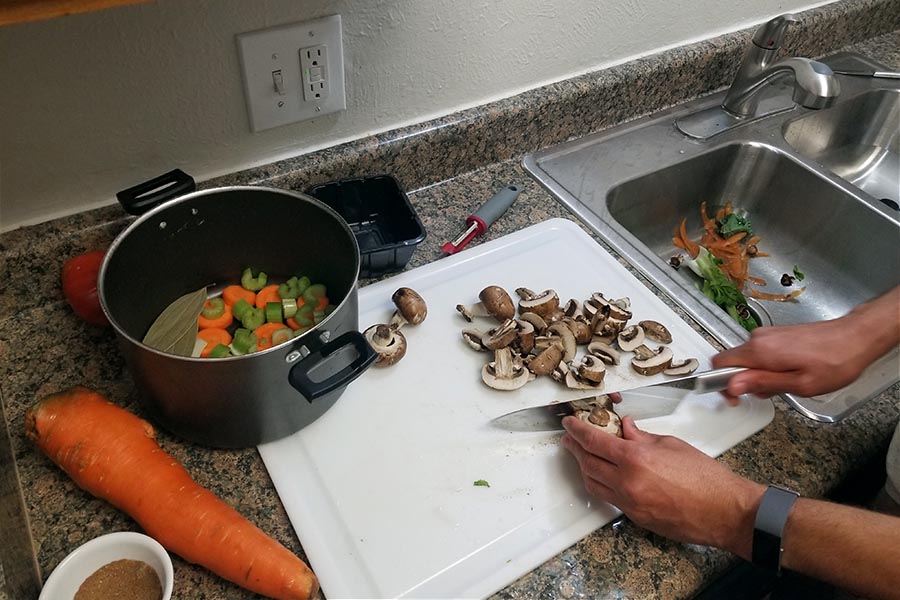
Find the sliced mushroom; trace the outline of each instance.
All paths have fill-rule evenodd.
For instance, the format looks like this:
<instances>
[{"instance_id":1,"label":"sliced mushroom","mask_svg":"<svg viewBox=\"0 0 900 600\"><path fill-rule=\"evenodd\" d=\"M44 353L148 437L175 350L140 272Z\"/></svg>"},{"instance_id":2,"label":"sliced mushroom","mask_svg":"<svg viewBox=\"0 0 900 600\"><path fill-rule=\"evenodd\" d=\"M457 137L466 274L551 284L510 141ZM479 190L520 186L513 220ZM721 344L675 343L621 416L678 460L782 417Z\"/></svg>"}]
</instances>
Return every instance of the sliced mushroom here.
<instances>
[{"instance_id":1,"label":"sliced mushroom","mask_svg":"<svg viewBox=\"0 0 900 600\"><path fill-rule=\"evenodd\" d=\"M405 354L407 347L407 343L405 337L402 332L386 324L378 324L370 327L364 332L364 336L368 342L378 355L374 363L375 367L387 367L392 365L402 359Z\"/></svg>"},{"instance_id":2,"label":"sliced mushroom","mask_svg":"<svg viewBox=\"0 0 900 600\"><path fill-rule=\"evenodd\" d=\"M620 349L627 352L631 352L637 347L643 344L645 336L643 328L639 325L632 325L622 330L617 337L617 341Z\"/></svg>"},{"instance_id":3,"label":"sliced mushroom","mask_svg":"<svg viewBox=\"0 0 900 600\"><path fill-rule=\"evenodd\" d=\"M462 337L468 346L477 351L486 351L488 350L483 344L481 340L484 334L482 331L472 328L467 328L462 331Z\"/></svg>"},{"instance_id":4,"label":"sliced mushroom","mask_svg":"<svg viewBox=\"0 0 900 600\"><path fill-rule=\"evenodd\" d=\"M566 377L569 371L569 367L567 363L561 360L559 362L550 374L552 379L557 382L561 383L565 383Z\"/></svg>"},{"instance_id":5,"label":"sliced mushroom","mask_svg":"<svg viewBox=\"0 0 900 600\"><path fill-rule=\"evenodd\" d=\"M620 362L620 356L619 352L607 344L600 342L591 342L587 348L588 353L602 360L604 363L612 365L618 365Z\"/></svg>"},{"instance_id":6,"label":"sliced mushroom","mask_svg":"<svg viewBox=\"0 0 900 600\"><path fill-rule=\"evenodd\" d=\"M515 291L518 296L523 300L529 300L534 298L538 296L538 294L528 288L522 287L518 287Z\"/></svg>"},{"instance_id":7,"label":"sliced mushroom","mask_svg":"<svg viewBox=\"0 0 900 600\"><path fill-rule=\"evenodd\" d=\"M534 297L520 300L518 307L520 313L533 312L546 319L559 310L559 299L557 293L553 290L547 290Z\"/></svg>"},{"instance_id":8,"label":"sliced mushroom","mask_svg":"<svg viewBox=\"0 0 900 600\"><path fill-rule=\"evenodd\" d=\"M639 359L644 360L651 358L658 353L647 346L643 344L633 349L635 357Z\"/></svg>"},{"instance_id":9,"label":"sliced mushroom","mask_svg":"<svg viewBox=\"0 0 900 600\"><path fill-rule=\"evenodd\" d=\"M575 338L577 344L586 344L590 342L593 333L589 323L585 317L579 313L574 317L566 316L562 321L572 332Z\"/></svg>"},{"instance_id":10,"label":"sliced mushroom","mask_svg":"<svg viewBox=\"0 0 900 600\"><path fill-rule=\"evenodd\" d=\"M638 323L644 330L646 337L650 339L664 344L668 344L672 342L672 336L668 329L659 322L651 320L643 320Z\"/></svg>"},{"instance_id":11,"label":"sliced mushroom","mask_svg":"<svg viewBox=\"0 0 900 600\"><path fill-rule=\"evenodd\" d=\"M565 383L568 388L584 390L595 390L601 388L603 384L602 381L598 382L585 379L578 375L577 371L570 366L565 376Z\"/></svg>"},{"instance_id":12,"label":"sliced mushroom","mask_svg":"<svg viewBox=\"0 0 900 600\"><path fill-rule=\"evenodd\" d=\"M482 379L485 384L494 389L508 391L520 388L526 384L534 376L525 368L521 359L513 354L509 348L501 348L495 351L495 359L482 368Z\"/></svg>"},{"instance_id":13,"label":"sliced mushroom","mask_svg":"<svg viewBox=\"0 0 900 600\"><path fill-rule=\"evenodd\" d=\"M586 401L584 406L579 405L573 413L575 417L580 419L601 430L618 437L623 437L621 418L614 410L611 402L605 394L592 401Z\"/></svg>"},{"instance_id":14,"label":"sliced mushroom","mask_svg":"<svg viewBox=\"0 0 900 600\"><path fill-rule=\"evenodd\" d=\"M527 356L534 349L535 339L535 328L530 322L520 319L516 319L516 329L517 337L514 342L514 346L522 356Z\"/></svg>"},{"instance_id":15,"label":"sliced mushroom","mask_svg":"<svg viewBox=\"0 0 900 600\"><path fill-rule=\"evenodd\" d=\"M583 316L582 304L577 300L573 298L573 299L568 300L562 309L567 317L574 317L577 315Z\"/></svg>"},{"instance_id":16,"label":"sliced mushroom","mask_svg":"<svg viewBox=\"0 0 900 600\"><path fill-rule=\"evenodd\" d=\"M479 294L479 298L480 302L470 306L460 304L456 306L456 310L461 313L466 320L470 322L476 317L490 317L500 321L512 318L515 314L515 305L509 295L502 287L496 286L486 286Z\"/></svg>"},{"instance_id":17,"label":"sliced mushroom","mask_svg":"<svg viewBox=\"0 0 900 600\"><path fill-rule=\"evenodd\" d=\"M631 319L633 313L626 307L628 306L622 307L628 303L624 302L625 299L619 299L609 304L609 316L611 319L615 319L623 321L623 323Z\"/></svg>"},{"instance_id":18,"label":"sliced mushroom","mask_svg":"<svg viewBox=\"0 0 900 600\"><path fill-rule=\"evenodd\" d=\"M654 375L663 372L671 363L673 356L671 349L667 347L660 347L652 357L645 359L633 358L631 363L633 368L637 373L647 376Z\"/></svg>"},{"instance_id":19,"label":"sliced mushroom","mask_svg":"<svg viewBox=\"0 0 900 600\"><path fill-rule=\"evenodd\" d=\"M563 361L570 362L574 359L577 352L577 344L576 339L573 333L565 324L560 322L551 324L548 328L548 333L558 335L561 339L563 343Z\"/></svg>"},{"instance_id":20,"label":"sliced mushroom","mask_svg":"<svg viewBox=\"0 0 900 600\"><path fill-rule=\"evenodd\" d=\"M574 367L577 374L581 379L590 381L595 383L599 383L603 381L605 376L606 370L604 363L598 358L592 355L585 355Z\"/></svg>"},{"instance_id":21,"label":"sliced mushroom","mask_svg":"<svg viewBox=\"0 0 900 600\"><path fill-rule=\"evenodd\" d=\"M699 361L695 358L688 358L690 359L678 360L673 359L668 367L663 372L664 374L672 376L679 376L688 375L694 372L699 366Z\"/></svg>"},{"instance_id":22,"label":"sliced mushroom","mask_svg":"<svg viewBox=\"0 0 900 600\"><path fill-rule=\"evenodd\" d=\"M510 346L517 338L517 322L513 319L508 319L496 327L491 329L482 336L481 341L484 347L491 351Z\"/></svg>"},{"instance_id":23,"label":"sliced mushroom","mask_svg":"<svg viewBox=\"0 0 900 600\"><path fill-rule=\"evenodd\" d=\"M528 370L537 375L547 375L551 374L561 361L563 352L560 344L552 344L528 361L527 366Z\"/></svg>"},{"instance_id":24,"label":"sliced mushroom","mask_svg":"<svg viewBox=\"0 0 900 600\"><path fill-rule=\"evenodd\" d=\"M536 334L542 334L549 324L540 316L532 312L520 313L519 319L531 323L534 327Z\"/></svg>"},{"instance_id":25,"label":"sliced mushroom","mask_svg":"<svg viewBox=\"0 0 900 600\"><path fill-rule=\"evenodd\" d=\"M423 321L427 315L427 306L424 300L417 292L410 288L406 287L400 287L392 294L392 300L397 308L391 319L390 324L394 329L398 329L406 324L417 325Z\"/></svg>"}]
</instances>

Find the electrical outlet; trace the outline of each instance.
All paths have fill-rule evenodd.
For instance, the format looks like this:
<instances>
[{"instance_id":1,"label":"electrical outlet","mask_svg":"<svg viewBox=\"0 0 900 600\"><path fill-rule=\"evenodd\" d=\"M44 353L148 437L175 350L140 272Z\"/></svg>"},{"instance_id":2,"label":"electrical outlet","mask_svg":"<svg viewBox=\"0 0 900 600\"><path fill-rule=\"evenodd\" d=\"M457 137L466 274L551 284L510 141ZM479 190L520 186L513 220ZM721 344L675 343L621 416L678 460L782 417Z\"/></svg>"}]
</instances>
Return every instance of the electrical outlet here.
<instances>
[{"instance_id":1,"label":"electrical outlet","mask_svg":"<svg viewBox=\"0 0 900 600\"><path fill-rule=\"evenodd\" d=\"M346 108L340 14L315 20L237 35L237 42L242 69L245 94L251 130L255 132L340 111Z\"/></svg>"},{"instance_id":2,"label":"electrical outlet","mask_svg":"<svg viewBox=\"0 0 900 600\"><path fill-rule=\"evenodd\" d=\"M328 64L326 44L300 49L300 59L304 101L309 102L320 102L325 100L329 94Z\"/></svg>"}]
</instances>

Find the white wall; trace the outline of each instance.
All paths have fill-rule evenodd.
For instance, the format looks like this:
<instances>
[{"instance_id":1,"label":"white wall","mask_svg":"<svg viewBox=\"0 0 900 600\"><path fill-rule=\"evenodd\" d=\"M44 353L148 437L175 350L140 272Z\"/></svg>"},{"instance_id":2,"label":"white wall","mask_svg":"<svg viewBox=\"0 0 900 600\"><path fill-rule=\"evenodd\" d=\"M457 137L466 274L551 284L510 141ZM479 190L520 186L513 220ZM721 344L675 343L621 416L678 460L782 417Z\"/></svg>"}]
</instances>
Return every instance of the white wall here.
<instances>
[{"instance_id":1,"label":"white wall","mask_svg":"<svg viewBox=\"0 0 900 600\"><path fill-rule=\"evenodd\" d=\"M663 49L746 27L776 14L810 7L808 0L493 0L158 0L145 4L0 28L0 231L115 202L114 192L178 166L201 180L449 113ZM234 34L337 13L343 16L347 111L254 134L249 132Z\"/></svg>"}]
</instances>

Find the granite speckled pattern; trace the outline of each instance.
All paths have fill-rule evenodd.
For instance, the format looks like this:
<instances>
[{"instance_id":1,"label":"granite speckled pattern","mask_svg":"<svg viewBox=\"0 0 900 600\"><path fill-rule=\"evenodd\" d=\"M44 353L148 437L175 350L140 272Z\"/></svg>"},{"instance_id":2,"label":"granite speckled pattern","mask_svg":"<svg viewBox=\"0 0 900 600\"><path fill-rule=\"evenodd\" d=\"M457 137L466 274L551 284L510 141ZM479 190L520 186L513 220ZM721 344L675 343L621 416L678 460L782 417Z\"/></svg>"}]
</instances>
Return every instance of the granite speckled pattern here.
<instances>
[{"instance_id":1,"label":"granite speckled pattern","mask_svg":"<svg viewBox=\"0 0 900 600\"><path fill-rule=\"evenodd\" d=\"M203 188L248 182L297 189L334 177L387 172L399 177L428 233L409 264L409 269L441 258L440 245L459 231L465 217L498 189L514 181L525 189L512 208L473 246L553 217L573 218L518 166L523 153L623 121L716 89L727 82L750 31L728 35L551 86L435 121L201 184ZM59 264L70 255L106 245L131 220L114 206L0 235L0 385L40 567L45 578L66 554L88 539L110 531L138 529L136 524L119 511L81 491L24 438L23 414L36 398L77 383L93 387L136 414L144 414L111 331L94 329L77 320L60 297ZM689 598L739 560L723 551L669 541L621 520L593 533L496 594L494 598ZM826 496L865 462L882 454L900 413L900 386L894 386L838 425L823 425L809 421L777 401L774 423L726 453L719 459L742 476L789 485L810 496ZM303 551L256 450L214 450L189 444L159 430L160 445L179 460L197 480L303 558ZM789 38L798 44L790 52L816 56L856 43L851 48L900 69L900 31L876 37L900 23L900 1L848 0L810 11ZM177 599L236 599L256 597L174 556Z\"/></svg>"}]
</instances>

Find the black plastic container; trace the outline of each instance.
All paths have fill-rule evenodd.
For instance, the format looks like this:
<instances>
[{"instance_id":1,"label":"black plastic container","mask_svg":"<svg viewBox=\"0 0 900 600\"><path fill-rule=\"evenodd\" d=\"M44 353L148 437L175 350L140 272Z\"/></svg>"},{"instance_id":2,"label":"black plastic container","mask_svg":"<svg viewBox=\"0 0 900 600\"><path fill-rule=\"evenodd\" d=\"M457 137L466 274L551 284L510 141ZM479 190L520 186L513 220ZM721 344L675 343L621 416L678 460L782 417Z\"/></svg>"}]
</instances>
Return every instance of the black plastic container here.
<instances>
[{"instance_id":1,"label":"black plastic container","mask_svg":"<svg viewBox=\"0 0 900 600\"><path fill-rule=\"evenodd\" d=\"M317 185L308 189L307 193L327 204L345 219L354 233L360 249L361 262L360 277L366 278L401 270L405 267L419 243L425 239L426 233L407 196L395 178L388 175L379 175L358 178L344 179Z\"/></svg>"}]
</instances>

